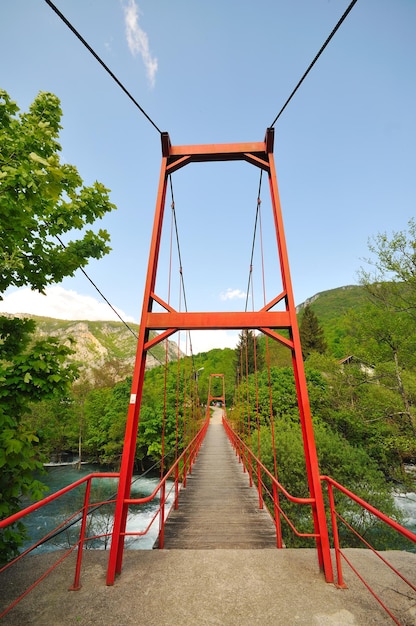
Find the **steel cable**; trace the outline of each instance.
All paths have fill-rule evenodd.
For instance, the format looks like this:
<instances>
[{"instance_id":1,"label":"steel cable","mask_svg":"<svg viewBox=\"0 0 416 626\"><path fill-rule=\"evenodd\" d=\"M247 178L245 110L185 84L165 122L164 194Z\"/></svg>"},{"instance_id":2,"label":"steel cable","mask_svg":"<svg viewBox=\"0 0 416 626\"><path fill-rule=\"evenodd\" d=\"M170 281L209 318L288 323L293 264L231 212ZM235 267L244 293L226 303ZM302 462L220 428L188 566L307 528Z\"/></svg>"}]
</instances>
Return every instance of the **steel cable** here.
<instances>
[{"instance_id":1,"label":"steel cable","mask_svg":"<svg viewBox=\"0 0 416 626\"><path fill-rule=\"evenodd\" d=\"M273 127L289 103L304 80L333 37L344 21L358 0L352 0L352 1L330 34L301 78L281 109L273 121L270 127Z\"/></svg>"},{"instance_id":2,"label":"steel cable","mask_svg":"<svg viewBox=\"0 0 416 626\"><path fill-rule=\"evenodd\" d=\"M50 0L44 0L48 5L75 35L94 57L106 71L141 112L158 132L161 134L162 132L155 123L135 99L132 95L116 76L87 42L69 21Z\"/></svg>"}]
</instances>

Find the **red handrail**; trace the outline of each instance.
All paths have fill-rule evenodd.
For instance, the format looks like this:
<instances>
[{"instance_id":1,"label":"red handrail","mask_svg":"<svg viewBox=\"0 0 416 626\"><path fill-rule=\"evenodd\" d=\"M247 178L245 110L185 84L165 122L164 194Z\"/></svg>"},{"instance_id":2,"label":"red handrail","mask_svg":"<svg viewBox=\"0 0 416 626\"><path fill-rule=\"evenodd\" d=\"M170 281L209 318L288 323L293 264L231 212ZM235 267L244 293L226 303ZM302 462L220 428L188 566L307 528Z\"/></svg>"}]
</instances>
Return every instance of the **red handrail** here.
<instances>
[{"instance_id":1,"label":"red handrail","mask_svg":"<svg viewBox=\"0 0 416 626\"><path fill-rule=\"evenodd\" d=\"M245 469L249 466L248 472L253 465L255 465L258 482L257 487L259 494L259 502L263 503L263 490L268 494L273 504L273 513L269 511L274 521L276 528L276 539L278 549L283 546L280 527L280 516L283 517L296 536L300 537L317 538L317 533L303 533L299 531L281 508L278 497L279 491L291 502L302 505L311 505L315 502L314 498L308 497L299 497L291 495L275 477L236 433L232 428L227 419L223 416L223 424L228 437L230 441ZM262 478L262 473L267 476L272 486L272 494Z\"/></svg>"},{"instance_id":2,"label":"red handrail","mask_svg":"<svg viewBox=\"0 0 416 626\"><path fill-rule=\"evenodd\" d=\"M340 545L337 520L339 520L369 549L379 558L381 562L385 565L409 587L416 592L416 585L411 582L403 575L363 537L336 511L333 488L337 489L341 493L376 517L402 536L416 544L416 534L411 531L389 517L330 477L328 476L321 476L321 480L327 483L329 504L331 519L336 563L337 577L337 584L341 587L346 587L343 576L341 557L347 563L352 570L395 623L400 625L400 623L394 615L370 585L358 571L351 562L342 550Z\"/></svg>"},{"instance_id":3,"label":"red handrail","mask_svg":"<svg viewBox=\"0 0 416 626\"><path fill-rule=\"evenodd\" d=\"M37 502L6 518L0 521L0 528L4 528L12 524L36 510L55 500L86 482L94 478L105 478L112 477L110 478L118 477L120 473L102 472L97 473L92 473L42 499Z\"/></svg>"},{"instance_id":4,"label":"red handrail","mask_svg":"<svg viewBox=\"0 0 416 626\"><path fill-rule=\"evenodd\" d=\"M0 528L5 528L24 518L33 512L60 498L64 495L86 483L83 507L36 543L0 569L0 573L9 568L44 542L58 530L64 526L78 514L82 513L81 524L79 536L74 545L34 582L0 614L0 619L5 615L15 606L67 557L78 547L73 586L69 589L77 591L80 587L80 578L84 543L98 537L110 536L111 532L91 537L86 537L87 517L91 508L97 506L97 503L90 503L91 483L93 479L112 478L119 478L120 474L113 472L99 472L90 474L51 494L39 501L0 521ZM186 479L186 474L190 472L207 430L209 423L209 417L199 431L149 496L125 499L127 504L138 505L149 502L160 494L159 507L145 531L137 531L124 533L130 536L143 536L148 532L156 519L160 515L159 548L163 547L164 526L170 510L165 515L165 505L171 493L175 490L174 504L176 506L179 492L179 479L182 475L182 481ZM170 489L166 489L166 483L172 476L173 484ZM182 463L182 472L179 471Z\"/></svg>"}]
</instances>

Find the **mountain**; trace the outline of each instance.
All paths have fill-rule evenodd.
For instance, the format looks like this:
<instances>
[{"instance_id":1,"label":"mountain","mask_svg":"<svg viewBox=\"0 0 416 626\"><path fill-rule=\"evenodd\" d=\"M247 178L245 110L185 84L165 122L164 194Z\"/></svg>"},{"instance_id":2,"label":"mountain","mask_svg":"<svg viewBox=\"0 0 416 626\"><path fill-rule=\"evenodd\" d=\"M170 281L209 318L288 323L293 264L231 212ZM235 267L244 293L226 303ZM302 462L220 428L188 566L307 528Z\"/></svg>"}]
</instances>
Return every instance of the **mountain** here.
<instances>
[{"instance_id":1,"label":"mountain","mask_svg":"<svg viewBox=\"0 0 416 626\"><path fill-rule=\"evenodd\" d=\"M36 335L40 338L51 336L57 337L63 343L69 345L71 337L74 341L72 348L76 351L71 359L81 364L81 378L94 384L111 385L133 374L137 342L137 338L131 331L137 335L139 328L138 324L130 324L130 330L122 322L81 320L77 321L61 320L51 318L17 314L16 317L30 317L36 321ZM363 287L351 285L333 289L316 294L297 307L297 311L300 323L302 311L307 304L311 305L324 331L326 341L332 354L340 359L345 356L342 347L342 319L349 310L364 307L368 297ZM276 342L269 342L272 365L290 366L290 351ZM153 347L147 357L146 368L150 369L165 362L165 341ZM168 361L178 360L178 348L176 342L168 341Z\"/></svg>"},{"instance_id":2,"label":"mountain","mask_svg":"<svg viewBox=\"0 0 416 626\"><path fill-rule=\"evenodd\" d=\"M87 380L93 384L107 384L111 385L133 374L137 342L137 338L131 331L137 335L140 327L136 324L129 324L129 328L121 322L111 321L94 321L84 320L76 321L62 320L44 317L17 314L9 317L22 317L34 319L36 323L36 338L56 337L63 343L72 347L74 354L70 359L79 363L81 371L81 379ZM147 354L146 369L150 369L165 362L165 341L153 347ZM168 341L168 360L178 360L178 348L176 343Z\"/></svg>"},{"instance_id":3,"label":"mountain","mask_svg":"<svg viewBox=\"0 0 416 626\"><path fill-rule=\"evenodd\" d=\"M341 358L345 356L342 351L342 338L344 334L342 327L342 323L343 319L349 311L353 309L357 310L365 306L369 300L368 294L364 287L356 285L349 285L322 292L316 294L297 307L297 311L300 323L302 315L302 311L306 305L310 305L317 317L320 325L324 331L326 341L331 352L337 357Z\"/></svg>"}]
</instances>

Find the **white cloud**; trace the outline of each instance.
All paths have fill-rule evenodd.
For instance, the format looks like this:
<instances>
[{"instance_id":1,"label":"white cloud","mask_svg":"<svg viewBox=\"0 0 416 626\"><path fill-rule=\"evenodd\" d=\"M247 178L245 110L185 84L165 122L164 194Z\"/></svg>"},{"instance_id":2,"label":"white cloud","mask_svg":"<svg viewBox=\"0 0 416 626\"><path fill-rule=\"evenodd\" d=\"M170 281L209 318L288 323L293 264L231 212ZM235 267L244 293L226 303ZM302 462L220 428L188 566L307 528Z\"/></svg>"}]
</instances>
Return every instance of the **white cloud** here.
<instances>
[{"instance_id":1,"label":"white cloud","mask_svg":"<svg viewBox=\"0 0 416 626\"><path fill-rule=\"evenodd\" d=\"M246 293L242 291L239 289L234 289L228 288L226 292L221 293L220 296L221 300L225 300L242 299L246 298Z\"/></svg>"},{"instance_id":2,"label":"white cloud","mask_svg":"<svg viewBox=\"0 0 416 626\"><path fill-rule=\"evenodd\" d=\"M112 36L110 39L110 41L105 42L104 45L106 49L108 52L112 52L112 48L113 38Z\"/></svg>"},{"instance_id":3,"label":"white cloud","mask_svg":"<svg viewBox=\"0 0 416 626\"><path fill-rule=\"evenodd\" d=\"M130 52L134 56L140 54L146 69L147 74L151 87L154 87L156 74L158 67L157 58L152 57L150 50L148 37L145 31L143 31L139 24L139 10L134 0L128 0L128 4L123 7L124 11L126 31L127 41Z\"/></svg>"},{"instance_id":4,"label":"white cloud","mask_svg":"<svg viewBox=\"0 0 416 626\"><path fill-rule=\"evenodd\" d=\"M191 338L193 355L202 352L206 352L215 348L230 348L234 349L236 347L238 340L238 331L214 330L199 330L197 331L191 331ZM184 350L184 345L180 347Z\"/></svg>"},{"instance_id":5,"label":"white cloud","mask_svg":"<svg viewBox=\"0 0 416 626\"><path fill-rule=\"evenodd\" d=\"M27 314L67 320L120 321L118 317L105 302L101 302L90 296L82 295L72 290L67 290L60 286L53 286L46 289L46 296L27 288L20 288L8 294L4 295L4 299L0 301L0 313L19 314ZM223 330L200 330L191 332L191 338L193 354L208 351L215 348L235 348L238 342L238 332ZM125 322L135 322L133 317L126 315L122 310L116 309ZM182 336L180 349L185 350L185 340Z\"/></svg>"},{"instance_id":6,"label":"white cloud","mask_svg":"<svg viewBox=\"0 0 416 626\"><path fill-rule=\"evenodd\" d=\"M54 286L46 289L46 296L27 288L22 288L5 295L0 304L0 313L22 313L68 320L111 320L120 321L118 317L105 302L101 302L90 296L81 295L74 291L65 289L59 286ZM134 322L133 318L124 314L120 309L116 309L125 322Z\"/></svg>"}]
</instances>

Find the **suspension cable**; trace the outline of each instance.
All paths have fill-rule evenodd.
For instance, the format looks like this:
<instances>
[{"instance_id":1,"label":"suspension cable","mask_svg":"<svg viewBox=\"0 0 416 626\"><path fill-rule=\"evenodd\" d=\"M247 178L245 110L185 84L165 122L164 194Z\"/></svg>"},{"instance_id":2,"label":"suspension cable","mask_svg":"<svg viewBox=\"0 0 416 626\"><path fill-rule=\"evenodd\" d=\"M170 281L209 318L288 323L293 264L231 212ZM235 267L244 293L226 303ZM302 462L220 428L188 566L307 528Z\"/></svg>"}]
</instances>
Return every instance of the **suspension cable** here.
<instances>
[{"instance_id":1,"label":"suspension cable","mask_svg":"<svg viewBox=\"0 0 416 626\"><path fill-rule=\"evenodd\" d=\"M333 37L344 21L358 0L352 0L348 7L328 37L303 75L279 112L272 123L270 127L273 127L289 103L304 80Z\"/></svg>"},{"instance_id":2,"label":"suspension cable","mask_svg":"<svg viewBox=\"0 0 416 626\"><path fill-rule=\"evenodd\" d=\"M134 329L132 329L106 297L91 278L81 266L79 269L101 297L112 310L120 320L123 324L136 339L138 339L138 336ZM68 248L67 247L60 237L56 234L55 237L63 248L64 249ZM164 365L162 361L155 355L149 350L149 354L157 361L162 365Z\"/></svg>"},{"instance_id":3,"label":"suspension cable","mask_svg":"<svg viewBox=\"0 0 416 626\"><path fill-rule=\"evenodd\" d=\"M173 189L172 176L169 176L169 181L171 197L171 205L172 211L173 223L176 239L177 250L179 266L180 279L182 290L184 304L184 308L185 312L188 312L185 284L184 280L182 259L181 250L177 220L175 202ZM195 369L193 352L190 331L188 331L189 347L190 354L192 359L193 369Z\"/></svg>"},{"instance_id":4,"label":"suspension cable","mask_svg":"<svg viewBox=\"0 0 416 626\"><path fill-rule=\"evenodd\" d=\"M188 311L186 298L186 294L184 281L183 274L183 268L181 254L181 250L179 238L179 234L176 216L174 195L173 190L172 178L173 177L169 176L171 196L172 202L171 207L172 205L173 222L175 230L177 249L179 265L180 277L182 288L184 300L184 308L186 313Z\"/></svg>"},{"instance_id":5,"label":"suspension cable","mask_svg":"<svg viewBox=\"0 0 416 626\"><path fill-rule=\"evenodd\" d=\"M155 123L135 99L132 95L116 76L87 42L69 21L53 3L51 0L44 0L48 5L75 35L94 57L112 78L146 118L159 133L160 135L162 132Z\"/></svg>"},{"instance_id":6,"label":"suspension cable","mask_svg":"<svg viewBox=\"0 0 416 626\"><path fill-rule=\"evenodd\" d=\"M250 285L252 281L252 274L255 245L257 229L257 225L258 221L261 201L260 199L262 182L262 169L260 172L259 186L258 188L255 221L253 231L253 235L251 253L250 261L248 282L247 289L245 307L245 311L247 312L249 294L250 292Z\"/></svg>"}]
</instances>

